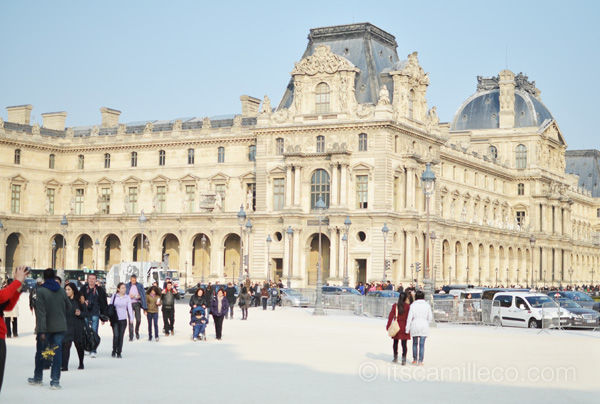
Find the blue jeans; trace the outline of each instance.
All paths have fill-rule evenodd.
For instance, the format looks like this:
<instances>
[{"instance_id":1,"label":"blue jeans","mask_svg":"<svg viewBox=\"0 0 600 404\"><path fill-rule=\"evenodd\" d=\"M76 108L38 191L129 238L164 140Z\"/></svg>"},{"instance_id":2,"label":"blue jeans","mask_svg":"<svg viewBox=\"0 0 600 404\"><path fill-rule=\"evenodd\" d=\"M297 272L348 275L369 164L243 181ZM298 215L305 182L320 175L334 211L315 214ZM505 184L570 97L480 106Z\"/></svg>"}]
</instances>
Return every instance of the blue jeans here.
<instances>
[{"instance_id":1,"label":"blue jeans","mask_svg":"<svg viewBox=\"0 0 600 404\"><path fill-rule=\"evenodd\" d=\"M92 328L96 333L98 333L99 321L99 316L95 315L90 316L92 317L86 317L85 322L86 320L86 324ZM96 353L95 349L92 353Z\"/></svg>"},{"instance_id":2,"label":"blue jeans","mask_svg":"<svg viewBox=\"0 0 600 404\"><path fill-rule=\"evenodd\" d=\"M418 363L422 363L424 358L424 348L426 337L424 336L416 336L412 338L413 361L418 361Z\"/></svg>"},{"instance_id":3,"label":"blue jeans","mask_svg":"<svg viewBox=\"0 0 600 404\"><path fill-rule=\"evenodd\" d=\"M197 338L205 333L206 324L200 324L198 325L194 325L193 328L193 338Z\"/></svg>"},{"instance_id":4,"label":"blue jeans","mask_svg":"<svg viewBox=\"0 0 600 404\"><path fill-rule=\"evenodd\" d=\"M158 313L147 313L148 328L149 338L151 339L153 334L152 333L152 324L154 324L154 336L158 338Z\"/></svg>"},{"instance_id":5,"label":"blue jeans","mask_svg":"<svg viewBox=\"0 0 600 404\"><path fill-rule=\"evenodd\" d=\"M37 338L35 360L34 379L41 382L43 375L43 362L42 353L48 346L53 347L57 345L51 367L51 384L58 384L60 379L62 360L62 344L64 337L64 333L46 333L44 341L40 339L40 334L37 334Z\"/></svg>"}]
</instances>

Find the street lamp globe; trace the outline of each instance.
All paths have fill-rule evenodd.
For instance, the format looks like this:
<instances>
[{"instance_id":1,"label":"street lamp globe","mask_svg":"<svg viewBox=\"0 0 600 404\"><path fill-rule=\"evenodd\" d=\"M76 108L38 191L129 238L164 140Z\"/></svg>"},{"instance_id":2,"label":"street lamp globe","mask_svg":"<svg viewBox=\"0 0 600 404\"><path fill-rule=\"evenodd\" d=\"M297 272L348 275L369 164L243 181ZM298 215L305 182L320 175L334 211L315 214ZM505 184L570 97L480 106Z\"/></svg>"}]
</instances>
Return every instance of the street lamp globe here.
<instances>
[{"instance_id":1,"label":"street lamp globe","mask_svg":"<svg viewBox=\"0 0 600 404\"><path fill-rule=\"evenodd\" d=\"M269 246L272 241L271 235L269 234L266 239L267 244L268 244Z\"/></svg>"},{"instance_id":2,"label":"street lamp globe","mask_svg":"<svg viewBox=\"0 0 600 404\"><path fill-rule=\"evenodd\" d=\"M63 215L62 219L60 223L61 227L66 228L68 225L68 221L66 215Z\"/></svg>"},{"instance_id":3,"label":"street lamp globe","mask_svg":"<svg viewBox=\"0 0 600 404\"><path fill-rule=\"evenodd\" d=\"M248 219L245 226L247 232L250 233L252 230L253 225L252 224L250 219Z\"/></svg>"},{"instance_id":4,"label":"street lamp globe","mask_svg":"<svg viewBox=\"0 0 600 404\"><path fill-rule=\"evenodd\" d=\"M148 220L144 213L144 211L142 210L139 217L139 223L143 226Z\"/></svg>"},{"instance_id":5,"label":"street lamp globe","mask_svg":"<svg viewBox=\"0 0 600 404\"><path fill-rule=\"evenodd\" d=\"M344 222L344 224L346 232L347 234L349 231L349 229L352 223L349 217L350 216L347 216Z\"/></svg>"},{"instance_id":6,"label":"street lamp globe","mask_svg":"<svg viewBox=\"0 0 600 404\"><path fill-rule=\"evenodd\" d=\"M246 221L246 213L244 210L243 205L241 205L240 208L240 210L237 214L238 222L240 226L243 226L245 221Z\"/></svg>"},{"instance_id":7,"label":"street lamp globe","mask_svg":"<svg viewBox=\"0 0 600 404\"><path fill-rule=\"evenodd\" d=\"M346 234L345 233L342 237L342 241L345 242L349 239L348 238Z\"/></svg>"},{"instance_id":8,"label":"street lamp globe","mask_svg":"<svg viewBox=\"0 0 600 404\"><path fill-rule=\"evenodd\" d=\"M426 196L431 196L435 188L436 177L435 174L431 169L431 163L426 163L426 168L421 177L422 182L424 187L423 188Z\"/></svg>"},{"instance_id":9,"label":"street lamp globe","mask_svg":"<svg viewBox=\"0 0 600 404\"><path fill-rule=\"evenodd\" d=\"M316 210L320 213L324 211L326 208L327 207L325 203L322 198L323 197L319 197L319 198L315 205Z\"/></svg>"},{"instance_id":10,"label":"street lamp globe","mask_svg":"<svg viewBox=\"0 0 600 404\"><path fill-rule=\"evenodd\" d=\"M386 238L389 232L389 228L388 228L386 223L384 223L384 225L381 230L383 234L384 238Z\"/></svg>"},{"instance_id":11,"label":"street lamp globe","mask_svg":"<svg viewBox=\"0 0 600 404\"><path fill-rule=\"evenodd\" d=\"M288 236L289 237L293 236L294 231L293 230L290 225L289 227L288 225L288 229L287 227L286 233Z\"/></svg>"},{"instance_id":12,"label":"street lamp globe","mask_svg":"<svg viewBox=\"0 0 600 404\"><path fill-rule=\"evenodd\" d=\"M202 248L204 249L206 245L207 241L205 234L202 234L201 243Z\"/></svg>"}]
</instances>

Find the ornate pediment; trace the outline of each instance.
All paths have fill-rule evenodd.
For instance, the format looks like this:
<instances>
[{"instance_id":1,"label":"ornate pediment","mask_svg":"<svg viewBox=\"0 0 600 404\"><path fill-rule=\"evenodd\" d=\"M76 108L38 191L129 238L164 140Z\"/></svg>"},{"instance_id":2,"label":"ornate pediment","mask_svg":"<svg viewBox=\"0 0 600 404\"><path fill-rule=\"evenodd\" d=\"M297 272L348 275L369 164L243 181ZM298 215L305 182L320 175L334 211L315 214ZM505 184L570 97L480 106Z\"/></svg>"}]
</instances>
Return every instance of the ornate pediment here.
<instances>
[{"instance_id":1,"label":"ornate pediment","mask_svg":"<svg viewBox=\"0 0 600 404\"><path fill-rule=\"evenodd\" d=\"M295 64L295 66L291 73L293 75L298 75L302 74L309 75L314 75L320 73L325 73L332 74L341 71L350 71L359 72L359 69L355 66L347 59L331 52L330 46L325 45L316 46L314 53Z\"/></svg>"},{"instance_id":2,"label":"ornate pediment","mask_svg":"<svg viewBox=\"0 0 600 404\"><path fill-rule=\"evenodd\" d=\"M256 177L254 172L247 172L247 173L239 177L240 183L240 184L247 183L255 182L256 181Z\"/></svg>"},{"instance_id":3,"label":"ornate pediment","mask_svg":"<svg viewBox=\"0 0 600 404\"><path fill-rule=\"evenodd\" d=\"M124 184L131 185L136 185L142 182L142 180L134 176L131 176L129 177L123 181Z\"/></svg>"},{"instance_id":4,"label":"ornate pediment","mask_svg":"<svg viewBox=\"0 0 600 404\"><path fill-rule=\"evenodd\" d=\"M50 179L48 180L43 182L45 188L59 188L63 185L54 179Z\"/></svg>"},{"instance_id":5,"label":"ornate pediment","mask_svg":"<svg viewBox=\"0 0 600 404\"><path fill-rule=\"evenodd\" d=\"M113 183L114 185L114 181L106 177L102 177L101 179L97 181L97 185L101 186L102 185L108 186L112 186Z\"/></svg>"},{"instance_id":6,"label":"ornate pediment","mask_svg":"<svg viewBox=\"0 0 600 404\"><path fill-rule=\"evenodd\" d=\"M71 183L70 185L73 187L83 187L87 186L88 182L80 178L78 178L72 182Z\"/></svg>"},{"instance_id":7,"label":"ornate pediment","mask_svg":"<svg viewBox=\"0 0 600 404\"><path fill-rule=\"evenodd\" d=\"M189 174L187 174L179 179L180 182L183 183L196 183L199 178L193 175ZM168 182L168 179L167 180Z\"/></svg>"},{"instance_id":8,"label":"ornate pediment","mask_svg":"<svg viewBox=\"0 0 600 404\"><path fill-rule=\"evenodd\" d=\"M159 183L164 184L168 183L170 181L169 178L166 177L162 175L158 175L151 180L152 183L155 184Z\"/></svg>"},{"instance_id":9,"label":"ornate pediment","mask_svg":"<svg viewBox=\"0 0 600 404\"><path fill-rule=\"evenodd\" d=\"M209 181L214 184L215 183L224 183L227 187L229 184L230 177L223 173L218 173L209 178Z\"/></svg>"},{"instance_id":10,"label":"ornate pediment","mask_svg":"<svg viewBox=\"0 0 600 404\"><path fill-rule=\"evenodd\" d=\"M28 182L26 178L25 178L20 175L17 175L11 178L11 183L18 184L24 184Z\"/></svg>"},{"instance_id":11,"label":"ornate pediment","mask_svg":"<svg viewBox=\"0 0 600 404\"><path fill-rule=\"evenodd\" d=\"M355 164L352 168L351 167L352 172L363 171L369 171L369 172L373 170L373 166L363 162Z\"/></svg>"},{"instance_id":12,"label":"ornate pediment","mask_svg":"<svg viewBox=\"0 0 600 404\"><path fill-rule=\"evenodd\" d=\"M541 129L541 134L545 137L554 141L562 145L566 145L564 138L560 129L556 121L552 120L546 126Z\"/></svg>"},{"instance_id":13,"label":"ornate pediment","mask_svg":"<svg viewBox=\"0 0 600 404\"><path fill-rule=\"evenodd\" d=\"M282 166L277 166L269 171L269 175L271 176L280 175L285 175L286 173L286 171L284 167Z\"/></svg>"}]
</instances>

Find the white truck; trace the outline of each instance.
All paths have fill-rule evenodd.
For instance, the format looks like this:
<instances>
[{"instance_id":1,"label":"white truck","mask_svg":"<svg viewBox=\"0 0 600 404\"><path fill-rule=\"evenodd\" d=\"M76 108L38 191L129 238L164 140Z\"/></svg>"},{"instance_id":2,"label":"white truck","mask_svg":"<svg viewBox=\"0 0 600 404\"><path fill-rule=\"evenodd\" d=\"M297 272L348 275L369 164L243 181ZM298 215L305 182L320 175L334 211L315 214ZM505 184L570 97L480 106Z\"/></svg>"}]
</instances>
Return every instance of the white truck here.
<instances>
[{"instance_id":1,"label":"white truck","mask_svg":"<svg viewBox=\"0 0 600 404\"><path fill-rule=\"evenodd\" d=\"M131 275L135 274L138 281L146 288L150 287L153 282L157 282L158 286L162 291L165 279L169 278L181 297L185 292L179 281L179 274L177 270L167 268L163 263L157 262L144 262L142 267L142 262L121 262L123 263L113 265L106 277L106 290L107 294L111 295L116 292L117 285L121 282L129 283Z\"/></svg>"}]
</instances>

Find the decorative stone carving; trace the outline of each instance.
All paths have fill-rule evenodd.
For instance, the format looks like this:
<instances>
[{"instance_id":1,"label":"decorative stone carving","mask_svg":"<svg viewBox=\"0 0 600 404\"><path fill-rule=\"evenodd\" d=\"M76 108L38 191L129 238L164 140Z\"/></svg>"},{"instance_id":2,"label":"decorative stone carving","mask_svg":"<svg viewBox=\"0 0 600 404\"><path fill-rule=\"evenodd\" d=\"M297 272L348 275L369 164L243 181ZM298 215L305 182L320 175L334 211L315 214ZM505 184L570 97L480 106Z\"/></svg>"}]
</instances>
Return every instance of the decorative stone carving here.
<instances>
[{"instance_id":1,"label":"decorative stone carving","mask_svg":"<svg viewBox=\"0 0 600 404\"><path fill-rule=\"evenodd\" d=\"M67 128L66 131L66 136L69 137L73 137L74 133L74 130L71 126L71 128Z\"/></svg>"},{"instance_id":2,"label":"decorative stone carving","mask_svg":"<svg viewBox=\"0 0 600 404\"><path fill-rule=\"evenodd\" d=\"M4 127L4 122L1 116L0 119L0 129L3 129Z\"/></svg>"},{"instance_id":3,"label":"decorative stone carving","mask_svg":"<svg viewBox=\"0 0 600 404\"><path fill-rule=\"evenodd\" d=\"M32 126L32 134L38 136L40 135L40 128L38 123L34 123Z\"/></svg>"},{"instance_id":4,"label":"decorative stone carving","mask_svg":"<svg viewBox=\"0 0 600 404\"><path fill-rule=\"evenodd\" d=\"M333 53L331 51L330 47L325 45L316 46L314 53L310 56L306 57L296 64L291 74L294 75L301 74L314 75L318 73L327 73L332 74L341 71L353 71L358 72L359 70L347 59Z\"/></svg>"},{"instance_id":5,"label":"decorative stone carving","mask_svg":"<svg viewBox=\"0 0 600 404\"><path fill-rule=\"evenodd\" d=\"M181 131L182 129L182 121L178 119L173 124L173 131Z\"/></svg>"},{"instance_id":6,"label":"decorative stone carving","mask_svg":"<svg viewBox=\"0 0 600 404\"><path fill-rule=\"evenodd\" d=\"M358 104L358 105L355 111L356 116L362 119L368 118L372 117L375 111L375 107L373 105L367 104Z\"/></svg>"},{"instance_id":7,"label":"decorative stone carving","mask_svg":"<svg viewBox=\"0 0 600 404\"><path fill-rule=\"evenodd\" d=\"M427 113L425 124L427 131L430 132L437 131L438 129L439 122L439 118L437 114L437 109L434 105Z\"/></svg>"},{"instance_id":8,"label":"decorative stone carving","mask_svg":"<svg viewBox=\"0 0 600 404\"><path fill-rule=\"evenodd\" d=\"M96 126L93 126L92 130L91 128L91 135L94 136L98 136L99 132L99 128L96 124Z\"/></svg>"},{"instance_id":9,"label":"decorative stone carving","mask_svg":"<svg viewBox=\"0 0 600 404\"><path fill-rule=\"evenodd\" d=\"M222 198L220 194L220 193L217 192L215 196L214 208L213 210L218 212L222 211Z\"/></svg>"},{"instance_id":10,"label":"decorative stone carving","mask_svg":"<svg viewBox=\"0 0 600 404\"><path fill-rule=\"evenodd\" d=\"M246 207L246 211L249 212L253 211L253 201L254 197L252 191L249 189L246 195L246 204L245 202Z\"/></svg>"},{"instance_id":11,"label":"decorative stone carving","mask_svg":"<svg viewBox=\"0 0 600 404\"><path fill-rule=\"evenodd\" d=\"M272 120L277 123L284 123L289 120L290 114L289 110L287 109L280 109L275 112L272 116Z\"/></svg>"},{"instance_id":12,"label":"decorative stone carving","mask_svg":"<svg viewBox=\"0 0 600 404\"><path fill-rule=\"evenodd\" d=\"M147 122L144 128L144 134L150 134L152 132L153 128L153 123L151 122Z\"/></svg>"},{"instance_id":13,"label":"decorative stone carving","mask_svg":"<svg viewBox=\"0 0 600 404\"><path fill-rule=\"evenodd\" d=\"M261 114L269 115L272 113L272 109L270 99L267 95L265 95L263 101L261 109Z\"/></svg>"},{"instance_id":14,"label":"decorative stone carving","mask_svg":"<svg viewBox=\"0 0 600 404\"><path fill-rule=\"evenodd\" d=\"M126 125L124 124L119 124L117 130L117 135L124 135L126 132Z\"/></svg>"},{"instance_id":15,"label":"decorative stone carving","mask_svg":"<svg viewBox=\"0 0 600 404\"><path fill-rule=\"evenodd\" d=\"M378 105L390 105L390 101L389 92L386 86L384 84L379 91L379 96Z\"/></svg>"},{"instance_id":16,"label":"decorative stone carving","mask_svg":"<svg viewBox=\"0 0 600 404\"><path fill-rule=\"evenodd\" d=\"M208 117L204 117L202 123L202 129L210 129L211 127L211 122L209 118Z\"/></svg>"},{"instance_id":17,"label":"decorative stone carving","mask_svg":"<svg viewBox=\"0 0 600 404\"><path fill-rule=\"evenodd\" d=\"M240 115L236 115L233 120L233 127L234 127L238 128L242 126L242 116Z\"/></svg>"}]
</instances>

